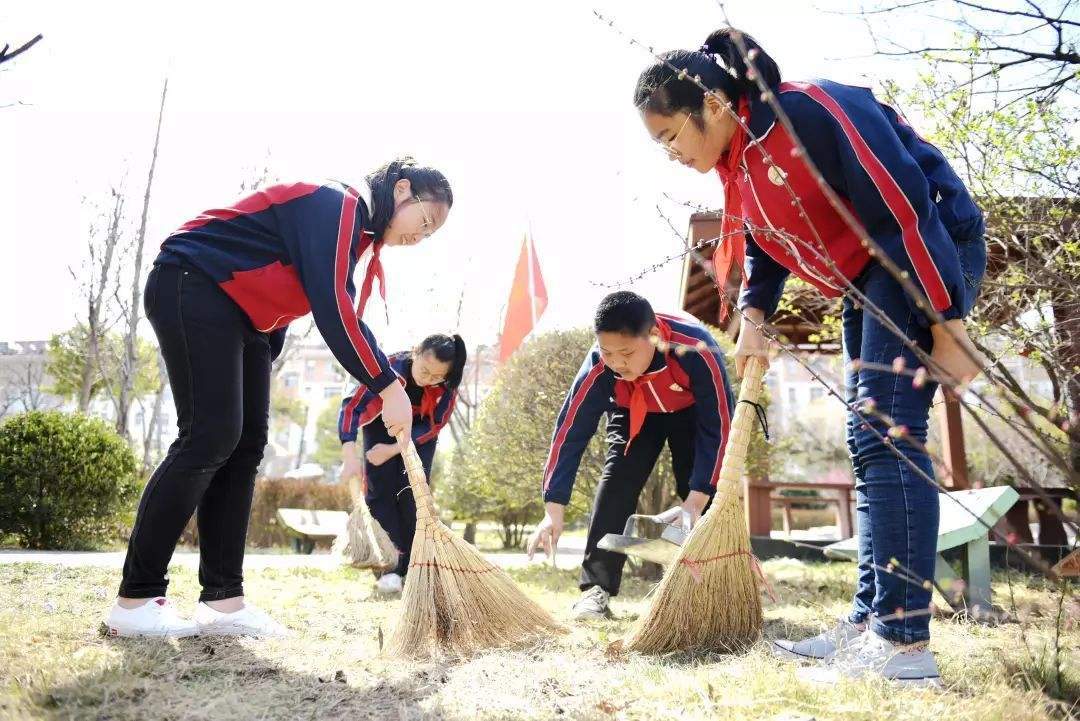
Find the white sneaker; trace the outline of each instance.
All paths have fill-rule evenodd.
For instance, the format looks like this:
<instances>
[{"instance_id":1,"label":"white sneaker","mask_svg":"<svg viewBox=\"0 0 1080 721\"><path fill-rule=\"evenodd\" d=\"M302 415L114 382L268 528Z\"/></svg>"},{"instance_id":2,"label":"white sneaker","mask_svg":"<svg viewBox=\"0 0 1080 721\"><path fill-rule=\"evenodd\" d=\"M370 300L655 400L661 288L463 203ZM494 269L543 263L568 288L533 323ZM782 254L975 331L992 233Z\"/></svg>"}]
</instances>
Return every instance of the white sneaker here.
<instances>
[{"instance_id":1,"label":"white sneaker","mask_svg":"<svg viewBox=\"0 0 1080 721\"><path fill-rule=\"evenodd\" d=\"M868 629L859 638L840 649L824 667L800 669L798 673L800 678L821 683L835 683L844 678L852 679L874 677L900 682L909 685L942 687L939 670L933 655L925 644L909 647L896 645Z\"/></svg>"},{"instance_id":2,"label":"white sneaker","mask_svg":"<svg viewBox=\"0 0 1080 721\"><path fill-rule=\"evenodd\" d=\"M403 588L403 580L401 576L396 573L386 573L379 578L375 585L376 592L387 595L400 594Z\"/></svg>"},{"instance_id":3,"label":"white sneaker","mask_svg":"<svg viewBox=\"0 0 1080 721\"><path fill-rule=\"evenodd\" d=\"M832 658L837 651L861 635L864 631L843 618L836 626L810 638L801 641L781 640L772 640L770 648L774 655L787 660L823 660L827 661Z\"/></svg>"},{"instance_id":4,"label":"white sneaker","mask_svg":"<svg viewBox=\"0 0 1080 721\"><path fill-rule=\"evenodd\" d=\"M593 586L582 592L581 596L571 609L574 620L603 619L611 616L609 605L610 593L598 586Z\"/></svg>"},{"instance_id":5,"label":"white sneaker","mask_svg":"<svg viewBox=\"0 0 1080 721\"><path fill-rule=\"evenodd\" d=\"M165 597L156 597L133 609L126 609L115 603L106 618L107 634L113 637L168 637L179 638L198 635L198 625L193 621L180 617Z\"/></svg>"},{"instance_id":6,"label":"white sneaker","mask_svg":"<svg viewBox=\"0 0 1080 721\"><path fill-rule=\"evenodd\" d=\"M214 609L201 601L196 607L195 620L198 625L198 630L201 635L274 637L284 637L290 634L289 629L276 621L260 609L248 603L236 612L224 613Z\"/></svg>"}]
</instances>

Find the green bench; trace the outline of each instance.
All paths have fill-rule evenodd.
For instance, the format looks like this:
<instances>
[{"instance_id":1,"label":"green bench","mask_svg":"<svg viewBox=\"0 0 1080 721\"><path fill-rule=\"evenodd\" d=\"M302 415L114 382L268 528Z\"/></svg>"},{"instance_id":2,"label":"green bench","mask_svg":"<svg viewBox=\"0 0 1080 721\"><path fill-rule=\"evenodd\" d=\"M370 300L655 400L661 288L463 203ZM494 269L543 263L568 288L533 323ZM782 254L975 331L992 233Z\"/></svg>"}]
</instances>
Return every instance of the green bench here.
<instances>
[{"instance_id":1,"label":"green bench","mask_svg":"<svg viewBox=\"0 0 1080 721\"><path fill-rule=\"evenodd\" d=\"M1016 502L1019 496L1014 488L1003 486L941 494L941 506L935 574L935 580L945 592L946 600L957 612L965 606L974 615L992 612L990 579L989 530ZM827 546L824 550L827 557L857 561L857 538L850 538ZM959 572L942 556L943 552L962 547ZM962 596L963 604L952 590L960 578L964 583Z\"/></svg>"}]
</instances>

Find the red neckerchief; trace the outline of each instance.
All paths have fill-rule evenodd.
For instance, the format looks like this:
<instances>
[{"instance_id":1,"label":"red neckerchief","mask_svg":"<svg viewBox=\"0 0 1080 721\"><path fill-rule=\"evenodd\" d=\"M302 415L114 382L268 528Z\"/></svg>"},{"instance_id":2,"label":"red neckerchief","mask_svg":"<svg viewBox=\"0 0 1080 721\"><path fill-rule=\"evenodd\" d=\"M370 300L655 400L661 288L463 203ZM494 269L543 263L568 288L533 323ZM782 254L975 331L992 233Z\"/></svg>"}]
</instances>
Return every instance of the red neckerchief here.
<instances>
[{"instance_id":1,"label":"red neckerchief","mask_svg":"<svg viewBox=\"0 0 1080 721\"><path fill-rule=\"evenodd\" d=\"M371 256L368 263L362 285L356 312L357 317L362 317L372 290L374 280L378 278L380 294L385 304L386 300L386 293L384 272L380 257L382 242L373 240L371 247Z\"/></svg>"},{"instance_id":2,"label":"red neckerchief","mask_svg":"<svg viewBox=\"0 0 1080 721\"><path fill-rule=\"evenodd\" d=\"M632 442L641 430L648 412L645 384L648 382L647 373L632 381L624 381L631 385L631 394L629 406L629 435L623 455L627 455ZM670 343L671 335L670 325L658 317L655 321L658 331L658 338L661 343Z\"/></svg>"},{"instance_id":3,"label":"red neckerchief","mask_svg":"<svg viewBox=\"0 0 1080 721\"><path fill-rule=\"evenodd\" d=\"M442 396L442 390L438 385L424 386L420 406L419 414L421 418L427 417L433 426L435 423L435 414L438 403Z\"/></svg>"},{"instance_id":4,"label":"red neckerchief","mask_svg":"<svg viewBox=\"0 0 1080 721\"><path fill-rule=\"evenodd\" d=\"M739 102L738 111L739 122L727 150L716 166L716 170L723 184L725 197L722 225L722 239L715 248L712 258L716 281L721 291L726 290L726 283L733 265L737 267L741 278L745 256L744 222L742 197L737 180L737 174L749 137L746 126L749 120L749 102L744 96ZM721 292L720 321L726 320L729 308L726 296Z\"/></svg>"}]
</instances>

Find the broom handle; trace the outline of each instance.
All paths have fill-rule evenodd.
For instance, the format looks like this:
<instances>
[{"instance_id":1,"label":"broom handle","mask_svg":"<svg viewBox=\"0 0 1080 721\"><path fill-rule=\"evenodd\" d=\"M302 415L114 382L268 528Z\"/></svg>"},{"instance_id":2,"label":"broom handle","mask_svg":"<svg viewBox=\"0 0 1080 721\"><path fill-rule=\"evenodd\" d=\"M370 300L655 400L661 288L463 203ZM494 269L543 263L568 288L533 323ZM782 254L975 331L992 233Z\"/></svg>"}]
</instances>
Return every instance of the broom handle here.
<instances>
[{"instance_id":1,"label":"broom handle","mask_svg":"<svg viewBox=\"0 0 1080 721\"><path fill-rule=\"evenodd\" d=\"M717 490L721 491L720 484L724 485L723 492L738 494L746 466L746 460L749 444L757 417L756 409L753 404L757 404L761 396L762 384L765 369L759 358L752 356L746 360L737 404L726 444Z\"/></svg>"},{"instance_id":2,"label":"broom handle","mask_svg":"<svg viewBox=\"0 0 1080 721\"><path fill-rule=\"evenodd\" d=\"M410 437L400 432L396 437L405 466L409 484L412 490L417 509L417 519L425 517L436 518L437 516L432 495L421 460Z\"/></svg>"}]
</instances>

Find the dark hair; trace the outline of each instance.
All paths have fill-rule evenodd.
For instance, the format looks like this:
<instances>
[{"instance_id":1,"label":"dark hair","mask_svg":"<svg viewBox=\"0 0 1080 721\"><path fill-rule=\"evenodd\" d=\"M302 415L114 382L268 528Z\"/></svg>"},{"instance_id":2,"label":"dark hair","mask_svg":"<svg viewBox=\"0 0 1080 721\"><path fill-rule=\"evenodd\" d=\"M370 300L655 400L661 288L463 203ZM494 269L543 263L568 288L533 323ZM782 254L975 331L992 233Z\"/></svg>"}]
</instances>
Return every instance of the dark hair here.
<instances>
[{"instance_id":1,"label":"dark hair","mask_svg":"<svg viewBox=\"0 0 1080 721\"><path fill-rule=\"evenodd\" d=\"M425 338L415 350L418 355L429 351L441 362L449 362L451 365L444 382L449 389L455 389L460 385L467 357L467 350L464 342L460 335L433 334Z\"/></svg>"},{"instance_id":2,"label":"dark hair","mask_svg":"<svg viewBox=\"0 0 1080 721\"><path fill-rule=\"evenodd\" d=\"M676 50L661 54L662 60L650 66L639 76L634 93L634 103L639 110L669 117L680 111L696 116L694 121L700 126L700 116L703 109L705 93L692 79L696 75L706 88L719 91L736 105L741 97L755 97L758 93L758 86L733 37L738 35L751 56L751 64L768 87L774 88L781 83L780 70L775 62L750 35L726 26L710 34L703 45L696 51Z\"/></svg>"},{"instance_id":3,"label":"dark hair","mask_svg":"<svg viewBox=\"0 0 1080 721\"><path fill-rule=\"evenodd\" d=\"M610 294L601 300L596 312L594 320L594 332L611 332L634 336L646 336L655 324L656 316L650 303L644 298L630 291L619 291Z\"/></svg>"},{"instance_id":4,"label":"dark hair","mask_svg":"<svg viewBox=\"0 0 1080 721\"><path fill-rule=\"evenodd\" d=\"M453 194L448 181L441 171L431 167L417 165L415 160L407 155L392 160L365 177L371 188L373 204L372 215L372 230L376 240L380 240L395 210L394 187L399 180L405 179L410 181L413 193L425 201L445 203L450 208L453 204Z\"/></svg>"}]
</instances>

